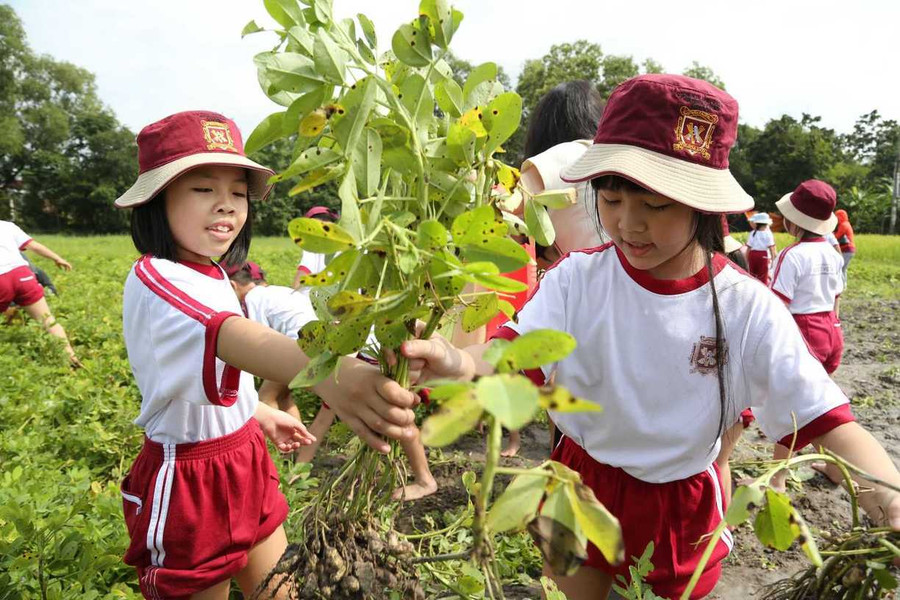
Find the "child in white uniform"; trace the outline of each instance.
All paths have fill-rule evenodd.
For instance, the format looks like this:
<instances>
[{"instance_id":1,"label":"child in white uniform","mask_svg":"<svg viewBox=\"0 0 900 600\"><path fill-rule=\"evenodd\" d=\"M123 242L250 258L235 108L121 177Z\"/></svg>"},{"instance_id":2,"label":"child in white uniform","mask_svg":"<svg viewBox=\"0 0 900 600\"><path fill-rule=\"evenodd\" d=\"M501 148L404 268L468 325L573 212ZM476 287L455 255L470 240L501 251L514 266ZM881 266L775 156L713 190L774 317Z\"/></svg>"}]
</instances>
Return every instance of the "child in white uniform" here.
<instances>
[{"instance_id":1,"label":"child in white uniform","mask_svg":"<svg viewBox=\"0 0 900 600\"><path fill-rule=\"evenodd\" d=\"M141 256L126 280L123 307L123 328L128 357L143 400L136 424L145 429L145 444L121 486L126 523L131 541L124 560L137 569L142 593L148 598L187 598L200 593L204 599L228 599L231 577L235 577L245 595L252 594L286 549L287 542L282 524L289 509L278 487L278 474L265 446L264 433L283 453L313 441L299 420L259 403L251 374L287 384L309 361L292 339L239 316L241 309L222 268L211 259L221 256L224 263L243 263L249 246L252 206L266 197L272 171L245 158L237 125L218 113L196 111L176 114L144 128L138 136L140 174L135 184L115 202L118 208L132 208L132 238ZM314 388L363 439L385 453L390 448L377 434L398 438L410 435L415 396L358 360L343 361L338 379L328 379Z\"/></svg>"},{"instance_id":2,"label":"child in white uniform","mask_svg":"<svg viewBox=\"0 0 900 600\"><path fill-rule=\"evenodd\" d=\"M767 286L769 282L770 262L774 260L776 255L776 246L774 236L769 228L772 222L771 217L766 213L757 213L750 218L750 222L755 227L748 236L747 243L749 249L748 262L749 272Z\"/></svg>"},{"instance_id":3,"label":"child in white uniform","mask_svg":"<svg viewBox=\"0 0 900 600\"><path fill-rule=\"evenodd\" d=\"M722 521L725 503L715 463L723 431L751 406L768 438L783 441L793 435L792 412L800 426L797 448L812 442L825 446L883 479L898 484L900 476L882 447L853 420L848 401L807 348L787 310L767 288L723 259L720 214L749 210L753 203L727 170L727 157L737 133L737 103L723 91L705 82L680 76L643 75L621 84L610 97L592 147L562 174L565 181L592 180L601 224L613 242L597 249L572 253L548 271L516 322L507 324L499 337L508 338L546 327L572 333L579 343L573 353L558 363L527 373L538 383L552 377L575 394L604 405L604 413L550 413L565 436L552 457L575 469L622 525L626 557L639 556L651 540L655 543L654 570L647 578L657 595L676 599L684 589L705 547L696 544ZM438 336L404 343L401 351L411 359L410 368L425 380L434 377L470 378L493 370L481 358L485 345L458 350ZM585 565L571 577L553 576L563 592L572 600L605 599L615 574L627 575L628 563L613 568L592 545ZM900 529L900 494L881 487L864 500L869 515ZM713 589L733 539L725 531L691 598L701 598Z\"/></svg>"}]
</instances>

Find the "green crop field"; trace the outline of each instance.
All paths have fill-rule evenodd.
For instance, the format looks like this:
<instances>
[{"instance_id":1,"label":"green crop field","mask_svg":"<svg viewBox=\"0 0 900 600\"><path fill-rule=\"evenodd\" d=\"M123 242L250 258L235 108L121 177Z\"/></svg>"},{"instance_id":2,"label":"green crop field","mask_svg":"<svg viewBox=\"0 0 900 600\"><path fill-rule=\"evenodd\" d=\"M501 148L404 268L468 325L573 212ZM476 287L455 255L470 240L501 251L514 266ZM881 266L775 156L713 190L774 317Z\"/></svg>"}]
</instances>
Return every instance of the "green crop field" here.
<instances>
[{"instance_id":1,"label":"green crop field","mask_svg":"<svg viewBox=\"0 0 900 600\"><path fill-rule=\"evenodd\" d=\"M37 236L39 240L73 263L73 272L56 272L48 261L37 259L37 264L49 271L61 294L49 299L52 310L67 330L85 367L75 372L68 367L62 349L35 324L18 316L0 329L0 509L0 600L26 598L137 598L135 576L120 561L127 541L118 485L141 445L141 431L132 424L141 402L130 371L121 334L121 295L124 281L136 253L126 236L94 237ZM858 253L850 269L850 287L845 297L857 301L869 298L900 300L900 237L858 235ZM271 283L289 286L299 252L286 237L256 239L250 255L268 271ZM525 535L520 533L501 544L498 550L505 582L525 583L539 572L540 559ZM294 515L315 490L315 471L287 491ZM448 553L464 539L435 539L431 550ZM440 526L455 515L419 515L420 519ZM284 465L285 476L309 471L297 465ZM345 435L329 449L339 453L341 444L354 443ZM441 452L431 452L432 461L447 460ZM779 247L788 243L786 236L778 236Z\"/></svg>"}]
</instances>

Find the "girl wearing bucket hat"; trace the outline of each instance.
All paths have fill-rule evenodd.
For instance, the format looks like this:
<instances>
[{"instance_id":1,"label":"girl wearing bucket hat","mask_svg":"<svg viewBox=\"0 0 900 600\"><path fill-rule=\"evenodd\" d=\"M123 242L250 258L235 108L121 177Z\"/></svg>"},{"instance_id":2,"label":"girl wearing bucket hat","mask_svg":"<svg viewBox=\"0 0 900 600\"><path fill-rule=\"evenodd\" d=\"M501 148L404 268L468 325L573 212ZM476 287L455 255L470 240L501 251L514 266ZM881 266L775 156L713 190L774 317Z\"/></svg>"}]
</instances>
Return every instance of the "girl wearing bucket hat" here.
<instances>
[{"instance_id":1,"label":"girl wearing bucket hat","mask_svg":"<svg viewBox=\"0 0 900 600\"><path fill-rule=\"evenodd\" d=\"M776 254L776 246L774 236L770 229L772 218L766 212L760 212L752 216L749 220L753 228L748 237L747 244L749 248L748 265L750 273L766 285L769 283L770 260L774 261Z\"/></svg>"},{"instance_id":2,"label":"girl wearing bucket hat","mask_svg":"<svg viewBox=\"0 0 900 600\"><path fill-rule=\"evenodd\" d=\"M739 419L741 411L752 406L766 436L789 443L794 434L793 413L799 426L796 448L820 443L889 482L900 483L900 475L885 452L853 419L847 399L807 348L785 307L765 286L724 259L720 214L748 210L753 202L728 171L728 154L737 134L737 104L727 93L707 83L681 76L643 75L619 85L610 97L592 147L561 174L564 181L590 181L596 192L596 212L611 244L569 254L548 271L515 322L507 323L497 337L508 339L542 328L569 331L579 342L574 352L559 362L527 373L539 384L552 378L576 395L602 404L604 412L549 412L565 436L551 456L576 471L621 524L625 547L587 550L587 561L572 574L551 574L563 592L572 600L605 599L616 574L628 577L626 557L640 556L651 540L656 547L647 581L659 597L678 598L684 591L706 545L698 543L721 522L726 502L715 463L723 432ZM401 351L410 358L410 369L429 377L470 378L493 370L481 357L486 345L459 350L437 336L405 343ZM690 598L701 598L713 590L733 541L731 532L724 531ZM900 528L900 495L881 487L864 506L872 517Z\"/></svg>"},{"instance_id":3,"label":"girl wearing bucket hat","mask_svg":"<svg viewBox=\"0 0 900 600\"><path fill-rule=\"evenodd\" d=\"M775 205L783 216L786 231L797 238L797 242L783 249L776 260L771 289L784 301L813 352L829 374L835 371L840 363L843 347L843 336L838 316L839 298L844 286L842 274L843 260L840 254L833 251L825 236L833 231L838 218L833 214L837 195L829 184L817 180L809 180L802 183L792 192L781 198Z\"/></svg>"},{"instance_id":4,"label":"girl wearing bucket hat","mask_svg":"<svg viewBox=\"0 0 900 600\"><path fill-rule=\"evenodd\" d=\"M124 560L137 569L142 593L148 598L187 598L202 592L205 598L228 598L231 576L236 577L245 595L251 595L283 553L287 543L282 525L289 508L278 487L278 474L266 448L264 434L284 453L315 441L297 419L259 403L252 375L287 384L309 361L292 339L241 316L241 307L216 256L226 264L243 264L249 246L252 209L268 195L271 170L245 157L240 134L234 122L215 112L195 111L176 114L145 127L137 137L140 173L134 185L114 203L117 207L133 209L131 224L133 242L143 256L135 262L124 285L123 328L128 357L143 400L136 424L145 429L144 446L121 486L125 519L131 541ZM339 378L331 378L313 388L367 443L384 452L390 448L377 434L398 438L412 434L414 395L379 375L378 370L358 360L343 360Z\"/></svg>"}]
</instances>

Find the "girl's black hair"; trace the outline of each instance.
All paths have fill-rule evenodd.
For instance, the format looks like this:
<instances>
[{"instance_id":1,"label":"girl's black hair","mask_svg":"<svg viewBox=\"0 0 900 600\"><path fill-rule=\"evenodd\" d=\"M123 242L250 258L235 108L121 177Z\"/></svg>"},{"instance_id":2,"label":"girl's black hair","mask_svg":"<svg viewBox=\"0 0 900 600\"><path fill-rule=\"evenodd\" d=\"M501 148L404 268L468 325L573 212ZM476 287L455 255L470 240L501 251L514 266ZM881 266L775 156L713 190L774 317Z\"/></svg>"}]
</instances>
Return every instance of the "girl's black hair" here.
<instances>
[{"instance_id":1,"label":"girl's black hair","mask_svg":"<svg viewBox=\"0 0 900 600\"><path fill-rule=\"evenodd\" d=\"M592 139L596 132L605 104L601 96L591 82L583 80L560 83L544 95L530 115L524 148L524 154L526 158L534 156L560 143L583 139Z\"/></svg>"},{"instance_id":2,"label":"girl's black hair","mask_svg":"<svg viewBox=\"0 0 900 600\"><path fill-rule=\"evenodd\" d=\"M721 315L715 280L715 274L713 266L713 257L715 253L724 254L724 239L721 216L717 214L704 213L696 211L696 224L693 238L704 251L706 267L709 278L715 324L716 354L716 365L720 404L720 412L718 432L713 444L722 436L731 424L731 419L737 417L736 412L729 402L728 397L729 382L725 366L728 360L728 352L724 324ZM645 188L623 177L611 175L591 179L591 185L594 190L649 192ZM599 220L599 211L595 203L594 210L589 212L595 216L595 225L602 234L602 227Z\"/></svg>"},{"instance_id":3,"label":"girl's black hair","mask_svg":"<svg viewBox=\"0 0 900 600\"><path fill-rule=\"evenodd\" d=\"M165 191L159 193L150 201L132 209L131 220L131 235L134 245L141 254L147 254L174 262L178 260L176 244L171 232L165 209ZM248 210L246 222L229 248L219 261L223 266L243 264L246 260L252 236L253 203L248 201Z\"/></svg>"}]
</instances>

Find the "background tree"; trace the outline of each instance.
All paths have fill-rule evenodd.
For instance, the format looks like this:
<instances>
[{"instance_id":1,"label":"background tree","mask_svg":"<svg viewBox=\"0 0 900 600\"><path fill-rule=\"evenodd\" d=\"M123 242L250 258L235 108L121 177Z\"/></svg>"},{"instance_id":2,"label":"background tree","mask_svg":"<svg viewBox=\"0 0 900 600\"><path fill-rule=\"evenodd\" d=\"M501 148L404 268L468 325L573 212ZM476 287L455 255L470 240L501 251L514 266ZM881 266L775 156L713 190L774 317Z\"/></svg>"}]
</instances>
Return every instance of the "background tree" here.
<instances>
[{"instance_id":1,"label":"background tree","mask_svg":"<svg viewBox=\"0 0 900 600\"><path fill-rule=\"evenodd\" d=\"M127 217L113 208L112 201L133 181L137 171L134 135L120 124L114 115L98 98L93 74L70 63L55 60L48 56L37 56L29 49L21 21L9 6L0 5L0 115L0 217L9 218L14 215L21 224L36 230L68 230L101 233L124 231Z\"/></svg>"},{"instance_id":2,"label":"background tree","mask_svg":"<svg viewBox=\"0 0 900 600\"><path fill-rule=\"evenodd\" d=\"M696 79L700 79L706 81L719 88L725 90L725 83L715 74L711 68L700 65L697 61L693 61L690 67L685 69L682 74Z\"/></svg>"}]
</instances>

